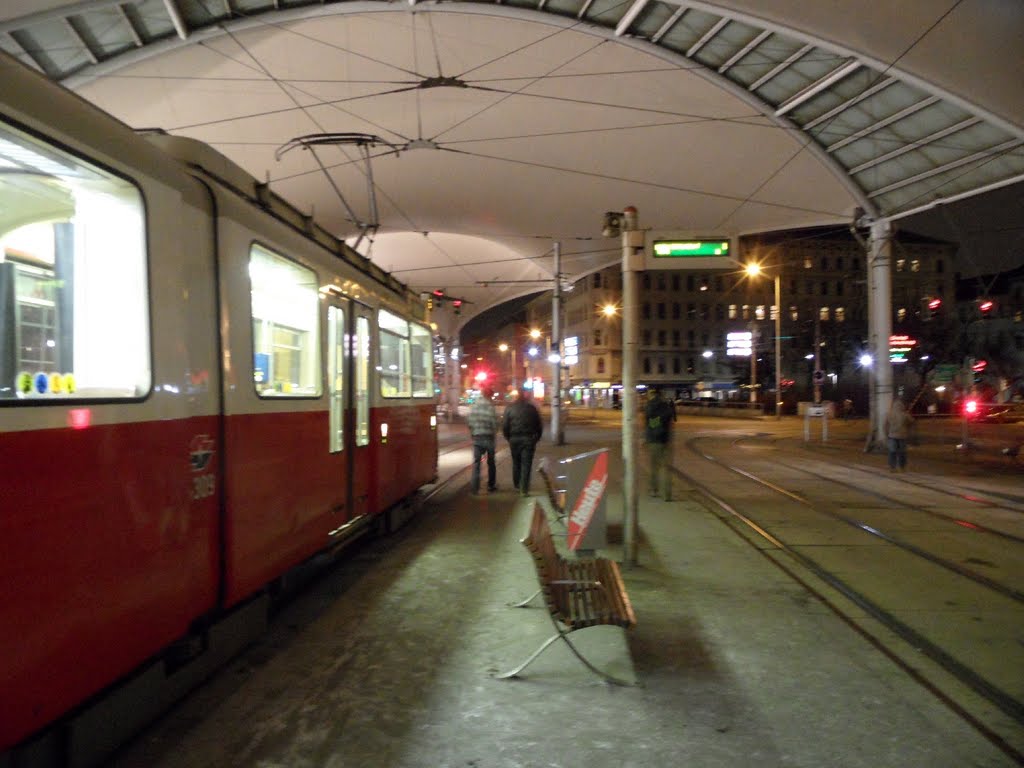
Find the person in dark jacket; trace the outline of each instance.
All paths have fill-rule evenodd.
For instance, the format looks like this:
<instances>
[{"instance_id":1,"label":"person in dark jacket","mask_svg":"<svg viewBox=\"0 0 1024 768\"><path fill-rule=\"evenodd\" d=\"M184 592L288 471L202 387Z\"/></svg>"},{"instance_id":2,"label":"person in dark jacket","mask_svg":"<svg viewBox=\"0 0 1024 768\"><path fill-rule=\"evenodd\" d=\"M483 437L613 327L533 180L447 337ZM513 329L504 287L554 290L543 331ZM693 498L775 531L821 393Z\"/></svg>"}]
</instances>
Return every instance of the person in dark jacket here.
<instances>
[{"instance_id":1,"label":"person in dark jacket","mask_svg":"<svg viewBox=\"0 0 1024 768\"><path fill-rule=\"evenodd\" d=\"M671 451L672 426L676 419L676 413L674 403L663 398L658 388L651 388L651 395L645 410L645 442L647 446L650 468L650 495L655 498L663 493L663 498L667 501L671 501L671 478L668 468Z\"/></svg>"},{"instance_id":2,"label":"person in dark jacket","mask_svg":"<svg viewBox=\"0 0 1024 768\"><path fill-rule=\"evenodd\" d=\"M505 411L502 423L502 433L509 443L512 460L513 483L523 497L529 495L531 469L537 443L540 439L543 431L543 426L539 411L532 402L529 391L520 391L515 400Z\"/></svg>"}]
</instances>

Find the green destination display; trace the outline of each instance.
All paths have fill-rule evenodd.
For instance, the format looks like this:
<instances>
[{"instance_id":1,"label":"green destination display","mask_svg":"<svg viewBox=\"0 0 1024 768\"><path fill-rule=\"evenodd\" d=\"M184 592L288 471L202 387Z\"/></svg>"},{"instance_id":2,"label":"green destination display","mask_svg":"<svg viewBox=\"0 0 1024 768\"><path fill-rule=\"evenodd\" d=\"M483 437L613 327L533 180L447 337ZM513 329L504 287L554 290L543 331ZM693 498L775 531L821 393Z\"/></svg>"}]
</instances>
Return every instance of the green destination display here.
<instances>
[{"instance_id":1,"label":"green destination display","mask_svg":"<svg viewBox=\"0 0 1024 768\"><path fill-rule=\"evenodd\" d=\"M716 240L699 240L657 241L653 242L653 253L655 258L681 258L719 256L729 256L729 240L714 239Z\"/></svg>"}]
</instances>

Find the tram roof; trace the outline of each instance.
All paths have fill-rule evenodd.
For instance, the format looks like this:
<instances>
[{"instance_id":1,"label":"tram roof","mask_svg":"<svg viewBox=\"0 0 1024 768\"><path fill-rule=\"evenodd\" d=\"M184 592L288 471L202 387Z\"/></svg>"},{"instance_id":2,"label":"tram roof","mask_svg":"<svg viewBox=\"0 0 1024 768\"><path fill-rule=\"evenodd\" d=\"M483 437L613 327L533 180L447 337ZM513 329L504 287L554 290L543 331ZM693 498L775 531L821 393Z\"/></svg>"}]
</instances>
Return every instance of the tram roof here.
<instances>
[{"instance_id":1,"label":"tram roof","mask_svg":"<svg viewBox=\"0 0 1024 768\"><path fill-rule=\"evenodd\" d=\"M603 212L637 206L642 227L691 235L731 235L819 225L848 226L858 207L875 217L897 218L1024 179L1024 5L1016 0L903 0L891 3L726 0L678 3L659 0L517 0L428 3L361 0L8 0L0 8L0 47L137 128L160 128L209 143L340 236L356 241L360 222L379 222L379 230L358 249L415 290L441 289L466 301L459 323L502 301L549 287L553 277L552 242L561 242L564 275L571 280L619 260L619 242L601 237ZM341 144L287 147L297 136L350 133Z\"/></svg>"}]
</instances>

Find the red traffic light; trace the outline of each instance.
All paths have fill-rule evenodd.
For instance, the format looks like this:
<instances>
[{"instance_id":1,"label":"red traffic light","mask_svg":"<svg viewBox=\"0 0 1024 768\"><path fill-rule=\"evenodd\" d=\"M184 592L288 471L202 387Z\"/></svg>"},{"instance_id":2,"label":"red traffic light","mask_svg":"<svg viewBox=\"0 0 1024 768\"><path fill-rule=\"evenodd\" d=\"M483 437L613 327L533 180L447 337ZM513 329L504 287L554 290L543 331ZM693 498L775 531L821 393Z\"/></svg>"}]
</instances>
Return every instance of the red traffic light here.
<instances>
[{"instance_id":1,"label":"red traffic light","mask_svg":"<svg viewBox=\"0 0 1024 768\"><path fill-rule=\"evenodd\" d=\"M941 299L937 298L932 298L928 303L928 308L932 310L936 310L940 307L942 303Z\"/></svg>"},{"instance_id":2,"label":"red traffic light","mask_svg":"<svg viewBox=\"0 0 1024 768\"><path fill-rule=\"evenodd\" d=\"M488 380L489 376L489 372L484 370L480 370L475 374L474 379L477 382L482 384Z\"/></svg>"},{"instance_id":3,"label":"red traffic light","mask_svg":"<svg viewBox=\"0 0 1024 768\"><path fill-rule=\"evenodd\" d=\"M990 300L983 300L979 305L979 310L984 313L992 310L994 306L994 302Z\"/></svg>"},{"instance_id":4,"label":"red traffic light","mask_svg":"<svg viewBox=\"0 0 1024 768\"><path fill-rule=\"evenodd\" d=\"M435 297L443 297L444 295L444 291L440 289L436 289L432 291L432 293Z\"/></svg>"},{"instance_id":5,"label":"red traffic light","mask_svg":"<svg viewBox=\"0 0 1024 768\"><path fill-rule=\"evenodd\" d=\"M974 399L968 399L964 405L964 411L965 415L969 417L977 414L979 407L978 401Z\"/></svg>"}]
</instances>

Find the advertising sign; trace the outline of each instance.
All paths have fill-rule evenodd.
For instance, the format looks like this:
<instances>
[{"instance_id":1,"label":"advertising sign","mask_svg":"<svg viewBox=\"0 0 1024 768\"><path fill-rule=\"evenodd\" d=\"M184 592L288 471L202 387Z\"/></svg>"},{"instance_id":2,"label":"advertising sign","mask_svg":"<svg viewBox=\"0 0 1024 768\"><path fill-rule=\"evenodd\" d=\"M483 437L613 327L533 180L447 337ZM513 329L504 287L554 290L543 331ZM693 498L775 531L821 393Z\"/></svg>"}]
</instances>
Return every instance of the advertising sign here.
<instances>
[{"instance_id":1,"label":"advertising sign","mask_svg":"<svg viewBox=\"0 0 1024 768\"><path fill-rule=\"evenodd\" d=\"M566 481L567 499L573 500L568 519L568 548L573 551L592 551L605 546L607 538L606 513L606 491L608 483L608 449L602 449L560 460L560 474L564 474Z\"/></svg>"}]
</instances>

